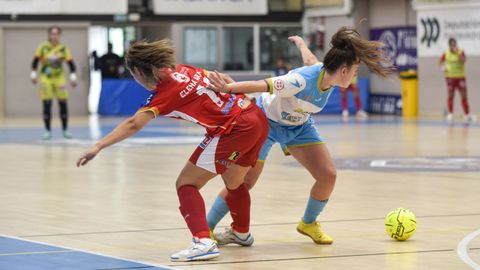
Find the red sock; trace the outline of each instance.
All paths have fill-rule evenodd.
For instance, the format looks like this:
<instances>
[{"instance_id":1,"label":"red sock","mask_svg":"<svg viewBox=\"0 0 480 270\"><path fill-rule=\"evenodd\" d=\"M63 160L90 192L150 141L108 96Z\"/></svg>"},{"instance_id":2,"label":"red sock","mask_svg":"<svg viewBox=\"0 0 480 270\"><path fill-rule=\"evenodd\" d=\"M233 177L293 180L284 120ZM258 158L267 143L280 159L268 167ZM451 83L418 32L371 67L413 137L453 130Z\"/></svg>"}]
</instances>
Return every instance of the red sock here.
<instances>
[{"instance_id":1,"label":"red sock","mask_svg":"<svg viewBox=\"0 0 480 270\"><path fill-rule=\"evenodd\" d=\"M245 233L249 232L250 216L250 197L248 189L245 184L241 184L237 189L233 190L227 189L228 191L226 198L226 202L230 210L231 215L233 220L232 227L236 232Z\"/></svg>"},{"instance_id":2,"label":"red sock","mask_svg":"<svg viewBox=\"0 0 480 270\"><path fill-rule=\"evenodd\" d=\"M348 109L347 106L347 89L343 89L342 87L341 92L341 102L342 110L346 110Z\"/></svg>"},{"instance_id":3,"label":"red sock","mask_svg":"<svg viewBox=\"0 0 480 270\"><path fill-rule=\"evenodd\" d=\"M179 208L181 213L185 220L189 229L194 237L203 238L209 238L210 236L208 224L206 218L206 214L205 205L202 197L197 187L190 185L185 185L178 188L177 193L179 198L180 204Z\"/></svg>"},{"instance_id":4,"label":"red sock","mask_svg":"<svg viewBox=\"0 0 480 270\"><path fill-rule=\"evenodd\" d=\"M355 98L355 103L357 111L358 111L362 110L361 103L359 95L355 95L354 100Z\"/></svg>"},{"instance_id":5,"label":"red sock","mask_svg":"<svg viewBox=\"0 0 480 270\"><path fill-rule=\"evenodd\" d=\"M447 102L448 112L451 113L453 112L453 98L448 98Z\"/></svg>"},{"instance_id":6,"label":"red sock","mask_svg":"<svg viewBox=\"0 0 480 270\"><path fill-rule=\"evenodd\" d=\"M462 99L462 103L463 109L465 114L468 115L469 113L469 106L468 101L465 97L465 99Z\"/></svg>"}]
</instances>

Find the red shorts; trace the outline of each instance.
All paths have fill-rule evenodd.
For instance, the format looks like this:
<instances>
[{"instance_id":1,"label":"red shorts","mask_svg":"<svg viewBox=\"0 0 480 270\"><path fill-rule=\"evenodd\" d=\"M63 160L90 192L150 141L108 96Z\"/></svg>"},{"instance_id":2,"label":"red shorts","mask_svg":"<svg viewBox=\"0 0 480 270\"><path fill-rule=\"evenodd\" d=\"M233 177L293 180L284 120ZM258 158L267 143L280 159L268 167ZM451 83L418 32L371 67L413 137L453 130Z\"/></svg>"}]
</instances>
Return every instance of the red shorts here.
<instances>
[{"instance_id":1,"label":"red shorts","mask_svg":"<svg viewBox=\"0 0 480 270\"><path fill-rule=\"evenodd\" d=\"M447 87L449 91L452 91L456 89L461 90L465 90L466 88L466 81L464 77L462 78L446 78L447 83Z\"/></svg>"},{"instance_id":2,"label":"red shorts","mask_svg":"<svg viewBox=\"0 0 480 270\"><path fill-rule=\"evenodd\" d=\"M263 111L253 103L238 116L231 132L217 136L211 136L207 135L203 141L196 149L189 160L197 166L217 174L223 174L233 163L244 167L255 166L261 149L269 133L269 126L268 121Z\"/></svg>"}]
</instances>

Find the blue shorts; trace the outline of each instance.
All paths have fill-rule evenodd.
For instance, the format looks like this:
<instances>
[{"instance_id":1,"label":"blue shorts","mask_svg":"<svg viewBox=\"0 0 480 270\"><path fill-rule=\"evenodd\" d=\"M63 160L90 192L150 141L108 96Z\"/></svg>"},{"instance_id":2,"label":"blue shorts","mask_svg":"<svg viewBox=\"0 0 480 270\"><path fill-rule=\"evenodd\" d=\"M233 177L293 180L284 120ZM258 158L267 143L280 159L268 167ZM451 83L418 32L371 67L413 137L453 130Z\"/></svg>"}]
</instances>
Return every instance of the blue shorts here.
<instances>
[{"instance_id":1,"label":"blue shorts","mask_svg":"<svg viewBox=\"0 0 480 270\"><path fill-rule=\"evenodd\" d=\"M312 117L308 121L301 125L297 126L290 126L282 125L274 121L269 120L269 125L270 129L268 137L262 147L258 161L263 162L267 159L268 154L272 147L275 143L279 143L283 150L286 155L289 155L288 148L300 146L304 146L324 143L315 126Z\"/></svg>"}]
</instances>

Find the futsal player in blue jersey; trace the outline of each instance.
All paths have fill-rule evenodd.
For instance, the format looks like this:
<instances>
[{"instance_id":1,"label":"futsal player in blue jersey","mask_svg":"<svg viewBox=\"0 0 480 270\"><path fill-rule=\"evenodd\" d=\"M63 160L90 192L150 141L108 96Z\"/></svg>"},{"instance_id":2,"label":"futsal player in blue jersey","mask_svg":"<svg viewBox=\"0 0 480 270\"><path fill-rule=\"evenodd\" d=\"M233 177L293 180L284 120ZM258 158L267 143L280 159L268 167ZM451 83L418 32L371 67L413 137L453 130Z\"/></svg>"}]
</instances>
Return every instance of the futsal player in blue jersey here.
<instances>
[{"instance_id":1,"label":"futsal player in blue jersey","mask_svg":"<svg viewBox=\"0 0 480 270\"><path fill-rule=\"evenodd\" d=\"M214 73L209 76L213 89L218 92L235 93L247 93L264 92L257 99L257 104L265 113L269 121L270 130L268 138L264 144L257 164L248 173L244 182L250 189L254 186L262 171L268 154L273 144L279 143L285 153L290 154L308 170L315 180L311 190L304 214L297 226L297 231L309 237L317 244L331 244L334 240L322 231L317 219L327 203L333 190L336 179L336 170L335 165L322 138L314 125L312 114L320 112L326 104L335 86L348 87L351 81L357 74L361 62L365 63L371 71L383 77L387 77L393 72L394 68L382 49L384 43L363 39L354 28L341 27L333 36L330 44L331 48L321 63L308 48L302 38L297 36L288 38L300 49L305 66L292 70L288 74L263 80L228 83L220 76ZM226 190L223 190L216 199L208 214L208 221L211 232L218 223L229 211L225 201ZM252 238L247 241L238 236L231 228L227 228L225 232L213 234L220 245L234 243L245 246L253 244Z\"/></svg>"}]
</instances>

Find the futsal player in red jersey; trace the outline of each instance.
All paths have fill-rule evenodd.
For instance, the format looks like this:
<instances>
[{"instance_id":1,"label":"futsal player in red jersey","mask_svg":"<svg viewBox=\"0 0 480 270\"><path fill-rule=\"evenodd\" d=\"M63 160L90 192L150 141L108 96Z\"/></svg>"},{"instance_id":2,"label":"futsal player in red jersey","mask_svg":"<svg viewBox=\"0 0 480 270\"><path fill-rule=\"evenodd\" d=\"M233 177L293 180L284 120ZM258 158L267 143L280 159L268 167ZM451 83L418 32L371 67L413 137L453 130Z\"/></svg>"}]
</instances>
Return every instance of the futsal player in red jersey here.
<instances>
[{"instance_id":1,"label":"futsal player in red jersey","mask_svg":"<svg viewBox=\"0 0 480 270\"><path fill-rule=\"evenodd\" d=\"M219 256L218 248L211 239L206 217L205 205L199 189L219 173L222 177L228 192L226 201L232 213L232 228L238 237L251 244L253 243L253 236L249 233L250 211L250 197L248 189L243 182L246 174L251 167L255 165L261 148L268 135L268 122L263 112L242 94L217 93L207 88L209 84L206 70L186 65L174 65L174 51L167 39L150 43L142 41L132 44L125 57L126 65L136 80L152 93L144 107L122 123L78 158L77 166L83 166L95 157L101 150L134 134L140 130L151 120L160 115L190 121L206 128L206 137L194 152L178 177L176 184L180 205L180 210L193 236L193 244L188 248L172 255L169 259L176 261L208 260Z\"/></svg>"}]
</instances>

